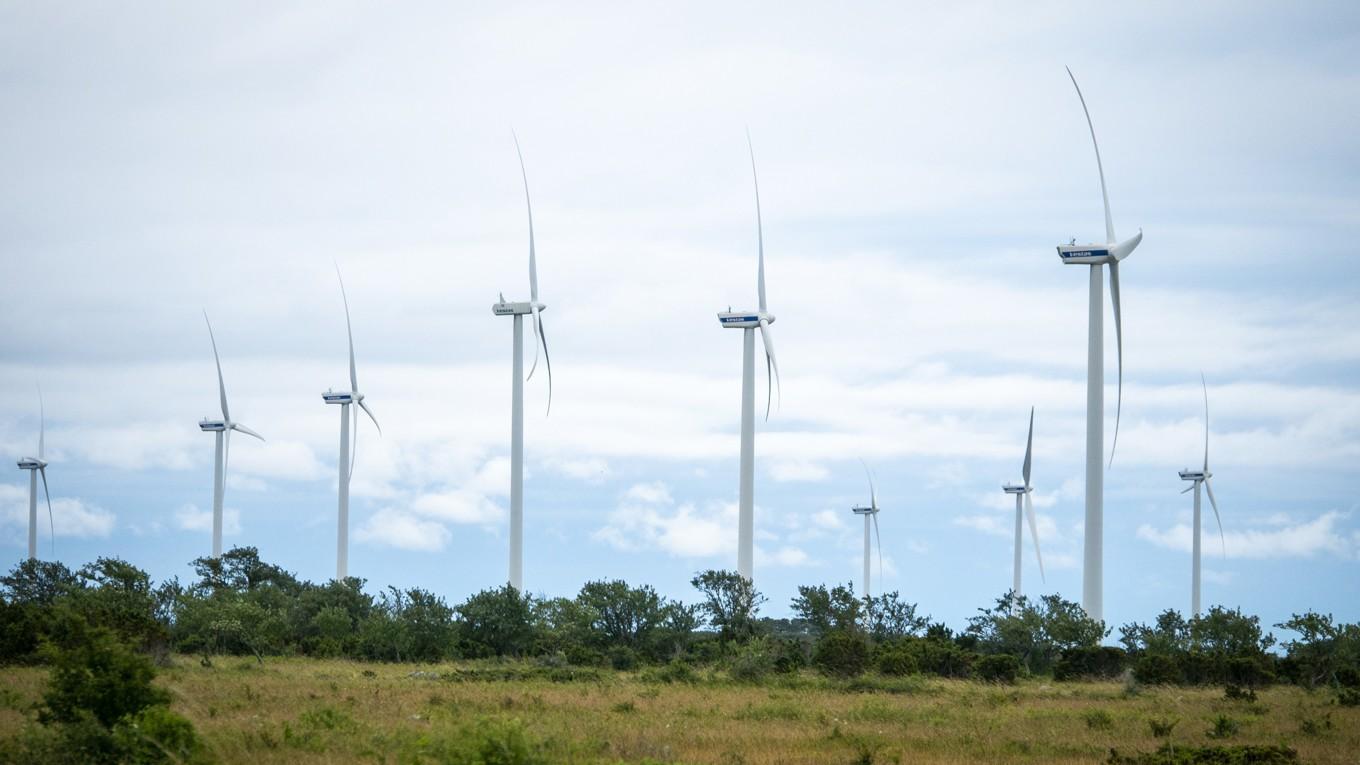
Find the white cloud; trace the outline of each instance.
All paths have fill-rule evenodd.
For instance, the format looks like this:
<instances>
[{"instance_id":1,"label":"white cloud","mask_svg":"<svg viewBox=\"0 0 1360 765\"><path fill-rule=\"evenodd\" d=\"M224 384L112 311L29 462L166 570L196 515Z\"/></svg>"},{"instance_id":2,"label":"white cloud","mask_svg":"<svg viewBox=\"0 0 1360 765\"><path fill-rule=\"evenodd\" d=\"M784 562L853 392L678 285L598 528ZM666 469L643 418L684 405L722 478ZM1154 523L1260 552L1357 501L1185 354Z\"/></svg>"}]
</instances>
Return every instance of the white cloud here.
<instances>
[{"instance_id":1,"label":"white cloud","mask_svg":"<svg viewBox=\"0 0 1360 765\"><path fill-rule=\"evenodd\" d=\"M563 475L592 484L600 484L610 476L609 464L606 460L599 458L581 458L577 459L565 458L549 459L549 465Z\"/></svg>"},{"instance_id":2,"label":"white cloud","mask_svg":"<svg viewBox=\"0 0 1360 765\"><path fill-rule=\"evenodd\" d=\"M196 505L188 504L174 512L174 521L177 528L187 531L204 532L211 533L212 529L213 514L211 509L200 510ZM239 511L229 507L223 507L223 536L234 536L240 534L242 528Z\"/></svg>"},{"instance_id":3,"label":"white cloud","mask_svg":"<svg viewBox=\"0 0 1360 765\"><path fill-rule=\"evenodd\" d=\"M805 567L813 564L812 558L802 549L792 546L783 546L771 552L767 552L762 548L755 548L755 565L765 565L785 567Z\"/></svg>"},{"instance_id":4,"label":"white cloud","mask_svg":"<svg viewBox=\"0 0 1360 765\"><path fill-rule=\"evenodd\" d=\"M488 526L500 524L506 515L504 509L479 492L469 489L454 489L443 492L430 493L419 496L411 503L410 510L416 514L431 519L455 523Z\"/></svg>"},{"instance_id":5,"label":"white cloud","mask_svg":"<svg viewBox=\"0 0 1360 765\"><path fill-rule=\"evenodd\" d=\"M774 481L785 482L816 482L826 480L829 476L829 471L824 465L808 460L774 460L769 468L769 472Z\"/></svg>"},{"instance_id":6,"label":"white cloud","mask_svg":"<svg viewBox=\"0 0 1360 765\"><path fill-rule=\"evenodd\" d=\"M1267 529L1254 529L1225 531L1222 543L1216 543L1214 529L1203 529L1203 553L1207 556L1219 555L1225 544L1227 558L1255 559L1311 557L1323 552L1345 557L1354 556L1358 550L1356 531L1339 528L1341 520L1349 517L1348 513L1330 511L1312 520L1290 525L1275 525ZM1136 532L1139 538L1161 547L1188 553L1192 551L1193 534L1190 524L1178 524L1163 530L1144 523Z\"/></svg>"},{"instance_id":7,"label":"white cloud","mask_svg":"<svg viewBox=\"0 0 1360 765\"><path fill-rule=\"evenodd\" d=\"M100 538L109 536L115 525L115 515L96 506L89 505L77 498L56 497L52 499L51 519L47 518L48 514L40 483L38 501L38 535L40 540L49 536L54 530L57 537ZM0 484L0 534L10 541L26 542L28 530L28 488L9 484Z\"/></svg>"},{"instance_id":8,"label":"white cloud","mask_svg":"<svg viewBox=\"0 0 1360 765\"><path fill-rule=\"evenodd\" d=\"M444 549L451 538L451 532L442 524L391 508L383 508L367 519L355 532L355 539L360 542L406 550L434 552Z\"/></svg>"},{"instance_id":9,"label":"white cloud","mask_svg":"<svg viewBox=\"0 0 1360 765\"><path fill-rule=\"evenodd\" d=\"M829 530L836 530L845 528L846 524L843 522L841 513L828 509L823 509L812 514L810 523L814 526Z\"/></svg>"},{"instance_id":10,"label":"white cloud","mask_svg":"<svg viewBox=\"0 0 1360 765\"><path fill-rule=\"evenodd\" d=\"M674 503L668 488L664 483L658 482L634 484L624 494L624 499L649 504L657 504L668 505Z\"/></svg>"},{"instance_id":11,"label":"white cloud","mask_svg":"<svg viewBox=\"0 0 1360 765\"><path fill-rule=\"evenodd\" d=\"M659 483L633 485L625 494L624 501L611 514L606 524L595 531L591 536L617 549L631 551L658 549L677 557L711 557L734 552L734 532L736 524L736 505L729 503L709 503L701 508L689 503L675 508L667 486Z\"/></svg>"}]
</instances>

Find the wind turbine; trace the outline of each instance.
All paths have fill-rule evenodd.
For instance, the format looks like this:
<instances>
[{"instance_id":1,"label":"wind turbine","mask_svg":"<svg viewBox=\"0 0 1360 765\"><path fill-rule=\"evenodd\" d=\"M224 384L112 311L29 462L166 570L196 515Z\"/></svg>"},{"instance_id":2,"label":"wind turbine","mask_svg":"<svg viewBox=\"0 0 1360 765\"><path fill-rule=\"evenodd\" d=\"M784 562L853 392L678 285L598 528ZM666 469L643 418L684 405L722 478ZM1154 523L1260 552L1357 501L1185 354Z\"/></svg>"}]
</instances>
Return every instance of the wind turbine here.
<instances>
[{"instance_id":1,"label":"wind turbine","mask_svg":"<svg viewBox=\"0 0 1360 765\"><path fill-rule=\"evenodd\" d=\"M1106 240L1104 244L1077 245L1075 241L1057 248L1062 263L1089 265L1087 413L1085 492L1085 528L1082 607L1090 618L1099 621L1103 618L1103 420L1104 413L1103 386L1103 298L1102 269L1108 263L1111 295L1116 331L1119 381L1115 431L1110 460L1112 464L1122 406L1122 332L1120 306L1119 262L1129 256L1142 240L1142 232L1122 242L1117 242L1095 131L1084 98L1069 67L1068 72L1082 104L1095 149L1105 215Z\"/></svg>"},{"instance_id":2,"label":"wind turbine","mask_svg":"<svg viewBox=\"0 0 1360 765\"><path fill-rule=\"evenodd\" d=\"M521 167L528 217L530 302L507 302L502 294L492 308L495 316L513 316L511 453L511 505L508 583L517 590L522 590L523 512L523 382L532 378L537 366L539 348L541 344L547 375L548 394L546 415L550 413L552 394L552 376L550 360L541 313L548 307L539 301L532 213L527 174L517 138L512 134ZM534 360L527 379L523 372L523 319L525 315L531 315L536 339Z\"/></svg>"},{"instance_id":3,"label":"wind turbine","mask_svg":"<svg viewBox=\"0 0 1360 765\"><path fill-rule=\"evenodd\" d=\"M341 409L338 498L337 563L336 581L343 581L348 575L349 486L354 464L354 456L357 452L358 410L351 412L351 405L356 403L373 422L381 437L381 427L365 401L365 395L359 391L356 368L352 330L347 299L340 271L337 264L336 269L345 310L349 350L350 390L338 392L330 390L323 394L323 401L329 405L339 405ZM354 419L353 437L351 441L351 413Z\"/></svg>"},{"instance_id":4,"label":"wind turbine","mask_svg":"<svg viewBox=\"0 0 1360 765\"><path fill-rule=\"evenodd\" d=\"M235 430L264 441L262 436L240 423L232 421L230 417L220 359L209 319L205 310L204 315L213 349L219 384L220 403L222 420L203 419L198 424L202 431L215 433L213 512L212 541L212 559L220 558L222 553L223 506L225 488L225 475L229 460L230 432Z\"/></svg>"},{"instance_id":5,"label":"wind turbine","mask_svg":"<svg viewBox=\"0 0 1360 765\"><path fill-rule=\"evenodd\" d=\"M764 347L767 365L767 408L765 416L767 422L770 412L771 386L778 386L779 379L770 326L776 319L767 309L763 247L763 229L761 220L758 181L752 143L748 132L748 150L750 154L755 193L758 243L758 311L720 312L718 315L721 327L743 329L743 364L739 494L738 573L749 581L753 581L753 535L754 431L754 329L759 328Z\"/></svg>"},{"instance_id":6,"label":"wind turbine","mask_svg":"<svg viewBox=\"0 0 1360 765\"><path fill-rule=\"evenodd\" d=\"M872 474L866 465L864 467L869 483L871 502L868 507L857 506L852 508L853 514L864 516L863 558L864 594L867 598L871 593L870 540L870 522L872 521L874 535L877 541L877 547L880 573L882 577L881 537L879 533L877 518L879 511L876 500L876 494Z\"/></svg>"},{"instance_id":7,"label":"wind turbine","mask_svg":"<svg viewBox=\"0 0 1360 765\"><path fill-rule=\"evenodd\" d=\"M30 471L29 515L28 532L28 559L37 559L37 504L36 500L37 480L40 474L49 513L49 522L52 535L52 548L54 552L54 523L45 469L49 463L44 460L45 444L45 414L41 389L38 392L40 404L40 431L37 457L24 457L17 462L19 469Z\"/></svg>"},{"instance_id":8,"label":"wind turbine","mask_svg":"<svg viewBox=\"0 0 1360 765\"><path fill-rule=\"evenodd\" d=\"M1032 459L1032 443L1034 410L1032 406L1031 411L1026 451L1022 469L1023 483L1019 485L1009 484L1003 485L1003 492L1015 495L1016 501L1013 572L1013 584L1012 589L1016 597L1021 596L1022 572L1022 515L1027 518L1042 579L1046 582L1040 550L1035 514L1033 510L1031 496L1033 488L1030 482Z\"/></svg>"},{"instance_id":9,"label":"wind turbine","mask_svg":"<svg viewBox=\"0 0 1360 765\"><path fill-rule=\"evenodd\" d=\"M1195 471L1187 469L1179 471L1179 475L1182 480L1193 483L1180 493L1194 492L1193 532L1192 549L1192 612L1197 617L1201 612L1201 498L1200 487L1203 486L1211 503L1219 529L1224 552L1226 556L1226 542L1219 512L1209 479L1212 477L1208 463L1209 422L1207 384L1201 374L1205 406L1205 439L1204 462L1201 470Z\"/></svg>"}]
</instances>

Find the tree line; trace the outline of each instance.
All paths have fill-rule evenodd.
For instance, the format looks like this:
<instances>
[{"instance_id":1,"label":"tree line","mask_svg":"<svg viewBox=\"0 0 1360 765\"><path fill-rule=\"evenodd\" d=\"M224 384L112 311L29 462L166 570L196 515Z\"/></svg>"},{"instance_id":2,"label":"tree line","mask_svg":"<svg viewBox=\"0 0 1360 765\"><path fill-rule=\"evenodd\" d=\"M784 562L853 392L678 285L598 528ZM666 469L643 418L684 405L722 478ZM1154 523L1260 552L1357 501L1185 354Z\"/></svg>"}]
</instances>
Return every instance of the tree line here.
<instances>
[{"instance_id":1,"label":"tree line","mask_svg":"<svg viewBox=\"0 0 1360 765\"><path fill-rule=\"evenodd\" d=\"M74 571L59 562L25 561L0 578L0 663L39 663L73 634L104 629L143 653L163 659L173 652L195 655L207 664L220 655L341 657L381 662L435 662L452 659L519 658L550 667L636 669L651 666L685 678L693 667L714 667L741 681L811 668L832 676L920 674L1008 682L1031 674L1062 680L1130 676L1141 683L1222 684L1248 689L1275 682L1337 687L1346 699L1360 701L1360 624L1336 623L1331 616L1308 611L1274 626L1292 636L1281 643L1253 616L1219 606L1190 619L1168 609L1150 624L1130 623L1119 628L1118 646L1105 644L1113 631L1056 594L1032 599L1007 592L956 630L921 613L896 592L860 597L850 585L799 587L786 620L759 616L767 599L734 571L703 571L691 580L698 596L692 603L666 598L647 585L634 586L618 579L587 582L574 597L539 598L507 586L484 590L455 605L426 590L388 588L372 596L358 578L315 584L260 559L256 548L244 547L192 562L195 579L186 585L173 578L158 584L125 560L103 557Z\"/></svg>"}]
</instances>

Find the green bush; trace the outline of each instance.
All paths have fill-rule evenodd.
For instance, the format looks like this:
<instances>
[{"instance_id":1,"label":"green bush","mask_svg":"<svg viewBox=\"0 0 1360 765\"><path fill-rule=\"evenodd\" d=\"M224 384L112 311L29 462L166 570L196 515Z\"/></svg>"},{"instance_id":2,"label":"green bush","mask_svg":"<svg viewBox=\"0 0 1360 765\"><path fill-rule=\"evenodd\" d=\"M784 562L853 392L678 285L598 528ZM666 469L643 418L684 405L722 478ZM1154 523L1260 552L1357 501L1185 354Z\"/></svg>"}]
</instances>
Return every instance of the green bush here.
<instances>
[{"instance_id":1,"label":"green bush","mask_svg":"<svg viewBox=\"0 0 1360 765\"><path fill-rule=\"evenodd\" d=\"M1181 682L1182 676L1176 661L1172 657L1160 654L1147 654L1138 660L1134 667L1134 675L1138 682L1147 685L1162 685L1175 684Z\"/></svg>"},{"instance_id":2,"label":"green bush","mask_svg":"<svg viewBox=\"0 0 1360 765\"><path fill-rule=\"evenodd\" d=\"M870 660L870 646L865 636L857 631L833 630L824 634L815 644L812 660L813 664L826 675L837 677L851 677L861 674L868 668Z\"/></svg>"},{"instance_id":3,"label":"green bush","mask_svg":"<svg viewBox=\"0 0 1360 765\"><path fill-rule=\"evenodd\" d=\"M609 664L613 669L623 671L630 671L636 668L638 663L637 653L627 646L623 645L615 645L609 649L608 654Z\"/></svg>"},{"instance_id":4,"label":"green bush","mask_svg":"<svg viewBox=\"0 0 1360 765\"><path fill-rule=\"evenodd\" d=\"M900 642L894 642L881 645L875 653L875 661L878 671L884 675L895 676L903 676L917 673L921 670L914 654L908 646Z\"/></svg>"},{"instance_id":5,"label":"green bush","mask_svg":"<svg viewBox=\"0 0 1360 765\"><path fill-rule=\"evenodd\" d=\"M1298 755L1294 749L1280 745L1203 746L1173 746L1169 741L1154 752L1125 754L1116 749L1112 749L1106 762L1110 765L1285 765L1298 762Z\"/></svg>"},{"instance_id":6,"label":"green bush","mask_svg":"<svg viewBox=\"0 0 1360 765\"><path fill-rule=\"evenodd\" d=\"M1021 670L1020 660L1016 657L1006 654L985 655L973 664L973 671L976 676L985 681L1010 684L1015 682Z\"/></svg>"},{"instance_id":7,"label":"green bush","mask_svg":"<svg viewBox=\"0 0 1360 765\"><path fill-rule=\"evenodd\" d=\"M1053 678L1058 681L1066 681L1082 679L1114 679L1123 672L1127 659L1127 654L1123 649L1107 646L1088 646L1064 649L1053 666Z\"/></svg>"},{"instance_id":8,"label":"green bush","mask_svg":"<svg viewBox=\"0 0 1360 765\"><path fill-rule=\"evenodd\" d=\"M48 688L44 695L43 720L61 723L76 723L88 713L104 727L110 727L124 717L133 715L150 706L169 702L168 693L151 685L156 671L150 660L119 641L109 628L77 627L79 634L73 636L67 645L51 648L48 653L52 669Z\"/></svg>"},{"instance_id":9,"label":"green bush","mask_svg":"<svg viewBox=\"0 0 1360 765\"><path fill-rule=\"evenodd\" d=\"M1114 720L1112 716L1108 711L1102 709L1088 710L1083 715L1084 721L1088 729L1095 730L1105 731L1113 729L1114 725Z\"/></svg>"},{"instance_id":10,"label":"green bush","mask_svg":"<svg viewBox=\"0 0 1360 765\"><path fill-rule=\"evenodd\" d=\"M123 762L136 763L178 763L184 765L209 762L210 759L191 722L163 706L151 706L120 722L113 730L113 739L121 754Z\"/></svg>"}]
</instances>

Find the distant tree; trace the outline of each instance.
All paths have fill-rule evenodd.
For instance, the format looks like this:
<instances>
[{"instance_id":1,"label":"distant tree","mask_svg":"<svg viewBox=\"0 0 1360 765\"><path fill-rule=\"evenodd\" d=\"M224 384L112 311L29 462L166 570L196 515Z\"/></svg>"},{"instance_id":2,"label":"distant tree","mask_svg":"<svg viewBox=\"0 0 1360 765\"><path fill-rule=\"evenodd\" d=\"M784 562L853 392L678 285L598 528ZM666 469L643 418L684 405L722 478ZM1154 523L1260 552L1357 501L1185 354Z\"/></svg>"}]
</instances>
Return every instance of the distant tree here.
<instances>
[{"instance_id":1,"label":"distant tree","mask_svg":"<svg viewBox=\"0 0 1360 765\"><path fill-rule=\"evenodd\" d=\"M28 604L47 606L79 584L76 575L62 563L41 561L36 559L26 559L0 579L0 598L11 604L19 605Z\"/></svg>"},{"instance_id":2,"label":"distant tree","mask_svg":"<svg viewBox=\"0 0 1360 765\"><path fill-rule=\"evenodd\" d=\"M1330 614L1325 615L1310 611L1303 614L1294 614L1291 619L1275 626L1298 634L1298 638L1283 644L1287 652L1287 659L1298 681L1310 687L1322 684L1336 684L1346 686L1360 686L1360 624L1336 624Z\"/></svg>"},{"instance_id":3,"label":"distant tree","mask_svg":"<svg viewBox=\"0 0 1360 765\"><path fill-rule=\"evenodd\" d=\"M903 602L896 590L875 596L865 595L864 600L865 624L870 637L879 642L910 636L918 636L924 633L929 623L928 616L917 616L917 604Z\"/></svg>"},{"instance_id":4,"label":"distant tree","mask_svg":"<svg viewBox=\"0 0 1360 765\"><path fill-rule=\"evenodd\" d=\"M1011 591L1003 595L992 609L979 609L979 615L970 619L967 634L976 639L976 649L983 654L1008 654L1017 658L1032 672L1047 671L1061 652L1067 649L1098 646L1107 633L1102 623L1089 619L1079 605L1054 595L1042 596L1037 604Z\"/></svg>"},{"instance_id":5,"label":"distant tree","mask_svg":"<svg viewBox=\"0 0 1360 765\"><path fill-rule=\"evenodd\" d=\"M508 584L499 588L484 590L473 595L458 607L460 642L464 656L522 656L529 652L535 643L533 596L523 594Z\"/></svg>"},{"instance_id":6,"label":"distant tree","mask_svg":"<svg viewBox=\"0 0 1360 765\"><path fill-rule=\"evenodd\" d=\"M828 589L825 585L798 586L798 596L793 599L791 606L794 613L809 623L817 634L824 634L831 631L860 631L864 603L855 596L852 583Z\"/></svg>"},{"instance_id":7,"label":"distant tree","mask_svg":"<svg viewBox=\"0 0 1360 765\"><path fill-rule=\"evenodd\" d=\"M191 565L199 579L194 586L200 589L229 589L237 591L252 591L261 586L271 585L295 592L299 584L295 576L279 567L261 560L257 548L249 547L235 547L222 554L221 558L203 557L194 560Z\"/></svg>"},{"instance_id":8,"label":"distant tree","mask_svg":"<svg viewBox=\"0 0 1360 765\"><path fill-rule=\"evenodd\" d=\"M740 643L755 635L755 616L766 598L756 590L752 582L733 571L707 570L696 575L691 583L705 597L699 607L705 615L710 625L716 629L722 642L733 641Z\"/></svg>"}]
</instances>

